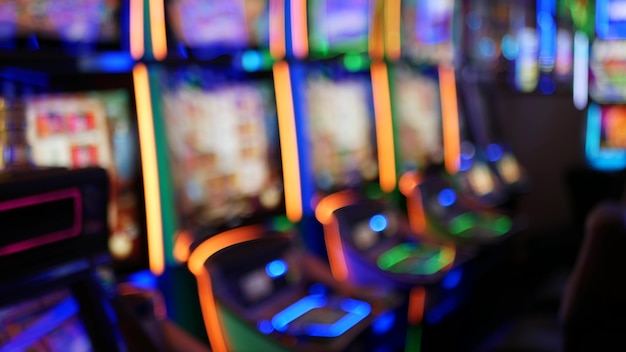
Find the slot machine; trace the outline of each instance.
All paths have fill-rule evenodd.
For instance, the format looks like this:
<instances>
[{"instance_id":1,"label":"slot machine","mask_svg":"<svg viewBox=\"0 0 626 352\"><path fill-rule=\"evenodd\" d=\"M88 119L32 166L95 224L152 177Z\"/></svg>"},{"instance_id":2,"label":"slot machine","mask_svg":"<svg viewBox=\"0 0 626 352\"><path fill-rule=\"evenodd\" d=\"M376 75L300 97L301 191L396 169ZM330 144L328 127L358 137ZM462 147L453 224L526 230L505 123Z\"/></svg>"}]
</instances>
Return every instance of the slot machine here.
<instances>
[{"instance_id":1,"label":"slot machine","mask_svg":"<svg viewBox=\"0 0 626 352\"><path fill-rule=\"evenodd\" d=\"M591 37L587 36L583 28L576 33L579 45L579 62L588 62L588 75L582 75L588 80L580 84L587 86L588 96L581 89L578 108L586 109L587 120L585 146L585 153L590 166L597 170L608 172L622 170L626 167L626 157L623 140L624 130L623 126L625 95L623 75L625 57L621 54L625 42L624 21L620 16L622 9L626 8L624 2L595 1L595 26ZM586 11L590 14L591 6Z\"/></svg>"},{"instance_id":2,"label":"slot machine","mask_svg":"<svg viewBox=\"0 0 626 352\"><path fill-rule=\"evenodd\" d=\"M503 140L501 128L498 123L498 112L495 105L499 88L528 93L539 90L546 94L554 93L558 81L559 91L568 91L567 78L571 70L571 56L567 56L567 33L561 28L558 75L555 70L556 54L556 24L555 3L548 1L538 2L536 12L534 3L505 1L485 2L463 2L462 16L465 20L461 27L461 35L465 43L459 56L459 101L464 112L467 127L460 168L469 170L470 179L476 179L480 172L472 172L473 164L478 163L483 171L488 170L495 176L494 193L499 194L498 199L488 201L513 212L520 194L527 193L530 188L530 180L525 170L516 157L510 145ZM546 25L535 28L535 18L543 18ZM540 55L542 65L538 65Z\"/></svg>"},{"instance_id":3,"label":"slot machine","mask_svg":"<svg viewBox=\"0 0 626 352\"><path fill-rule=\"evenodd\" d=\"M280 1L166 1L164 5L166 49L162 59L148 64L154 113L158 156L161 198L164 220L165 271L188 270L195 281L187 287L196 288L195 299L200 301L196 314L200 315L212 348L217 351L236 350L344 350L371 340L371 326L376 317L386 310L374 307L372 301L346 294L334 283L330 274L318 276L310 272L325 266L308 265L308 249L302 245L297 228L302 209L289 68L284 60L284 4ZM194 297L182 296L182 284L172 293L176 300L190 300Z\"/></svg>"},{"instance_id":4,"label":"slot machine","mask_svg":"<svg viewBox=\"0 0 626 352\"><path fill-rule=\"evenodd\" d=\"M108 266L110 257L107 252L108 224L107 220L108 182L105 170L98 168L86 168L78 170L19 167L0 171L1 188L0 209L3 237L0 247L0 262L5 267L13 268L2 275L0 282L0 350L6 351L27 350L81 350L122 351L127 348L120 328L115 320L115 291L110 287L112 274Z\"/></svg>"},{"instance_id":5,"label":"slot machine","mask_svg":"<svg viewBox=\"0 0 626 352\"><path fill-rule=\"evenodd\" d=\"M149 268L149 258L142 171L133 76L134 61L142 55L143 45L142 38L143 28L138 28L137 17L144 16L137 1L90 1L82 3L41 1L36 2L2 1L3 30L0 41L2 95L9 99L20 98L26 108L27 140L32 149L33 162L39 166L77 168L96 166L105 168L111 180L109 211L110 229L109 248L115 259L116 272L122 276Z\"/></svg>"},{"instance_id":6,"label":"slot machine","mask_svg":"<svg viewBox=\"0 0 626 352\"><path fill-rule=\"evenodd\" d=\"M390 74L391 98L394 117L395 143L400 190L407 198L407 209L412 226L415 231L450 240L471 247L498 242L512 232L513 221L507 214L495 207L505 196L502 184L480 154L481 150L466 142L469 131L467 113L459 101L460 85L454 65L458 59L458 49L455 45L459 20L459 4L453 1L443 2L437 5L423 1L405 1L387 5L385 31L386 54L390 62ZM416 28L428 28L424 32Z\"/></svg>"},{"instance_id":7,"label":"slot machine","mask_svg":"<svg viewBox=\"0 0 626 352\"><path fill-rule=\"evenodd\" d=\"M396 171L387 66L383 59L382 34L383 2L373 1L292 1L290 7L293 20L291 24L293 58L290 62L294 84L293 88L301 158L303 205L303 217L314 215L323 231L311 226L307 234L311 242L322 241L334 278L363 287L375 286L404 295L407 306L396 318L403 333L413 326L419 330L426 299L426 288L437 284L452 266L456 257L455 246L447 242L420 238L409 228L405 214L399 208L396 190ZM417 334L410 333L401 338L403 344L410 340L410 346L419 344Z\"/></svg>"}]
</instances>

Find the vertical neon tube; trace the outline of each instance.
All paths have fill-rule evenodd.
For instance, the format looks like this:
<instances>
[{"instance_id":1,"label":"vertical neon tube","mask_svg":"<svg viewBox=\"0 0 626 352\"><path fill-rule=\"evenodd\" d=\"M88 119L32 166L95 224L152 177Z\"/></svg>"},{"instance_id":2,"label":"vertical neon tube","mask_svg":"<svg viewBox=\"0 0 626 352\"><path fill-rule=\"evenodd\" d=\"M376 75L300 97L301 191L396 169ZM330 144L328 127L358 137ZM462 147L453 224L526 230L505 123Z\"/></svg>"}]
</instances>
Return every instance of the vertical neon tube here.
<instances>
[{"instance_id":1,"label":"vertical neon tube","mask_svg":"<svg viewBox=\"0 0 626 352\"><path fill-rule=\"evenodd\" d=\"M384 0L384 14L385 22L384 20L385 38L385 49L387 57L392 60L396 60L400 58L401 52L401 0Z\"/></svg>"},{"instance_id":2,"label":"vertical neon tube","mask_svg":"<svg viewBox=\"0 0 626 352\"><path fill-rule=\"evenodd\" d=\"M302 205L298 148L298 144L292 93L291 81L288 62L282 61L274 65L274 78L276 89L276 95L279 126L279 133L280 143L282 147L282 160L284 180L284 189L287 218L294 223L298 221L302 218Z\"/></svg>"},{"instance_id":3,"label":"vertical neon tube","mask_svg":"<svg viewBox=\"0 0 626 352\"><path fill-rule=\"evenodd\" d=\"M388 73L387 68L385 63L378 62L371 65L372 84L374 96L374 102L378 156L379 170L379 180L382 191L391 192L396 188L396 170L394 148L393 127Z\"/></svg>"},{"instance_id":4,"label":"vertical neon tube","mask_svg":"<svg viewBox=\"0 0 626 352\"><path fill-rule=\"evenodd\" d=\"M143 20L144 13L143 0L131 0L129 10L130 24L129 28L130 32L130 53L132 58L136 60L140 59L144 54L145 49L144 44L144 18Z\"/></svg>"},{"instance_id":5,"label":"vertical neon tube","mask_svg":"<svg viewBox=\"0 0 626 352\"><path fill-rule=\"evenodd\" d=\"M443 128L444 160L446 170L450 174L456 174L459 168L460 146L460 130L456 84L454 68L450 66L442 65L439 68L440 90Z\"/></svg>"},{"instance_id":6,"label":"vertical neon tube","mask_svg":"<svg viewBox=\"0 0 626 352\"><path fill-rule=\"evenodd\" d=\"M290 11L290 18L292 38L292 49L294 56L301 59L307 57L309 48L308 39L307 6L307 0L291 0Z\"/></svg>"},{"instance_id":7,"label":"vertical neon tube","mask_svg":"<svg viewBox=\"0 0 626 352\"><path fill-rule=\"evenodd\" d=\"M152 43L152 55L157 60L163 60L167 55L167 47L165 23L164 1L150 0L149 6L150 20L150 31Z\"/></svg>"},{"instance_id":8,"label":"vertical neon tube","mask_svg":"<svg viewBox=\"0 0 626 352\"><path fill-rule=\"evenodd\" d=\"M556 24L555 20L556 2L555 0L537 0L537 35L539 39L539 52L538 61L539 67L542 72L551 72L554 67L556 52Z\"/></svg>"},{"instance_id":9,"label":"vertical neon tube","mask_svg":"<svg viewBox=\"0 0 626 352\"><path fill-rule=\"evenodd\" d=\"M578 110L582 110L588 105L588 82L589 48L589 40L586 34L581 31L576 31L574 39L574 61L573 84L573 101L575 106Z\"/></svg>"},{"instance_id":10,"label":"vertical neon tube","mask_svg":"<svg viewBox=\"0 0 626 352\"><path fill-rule=\"evenodd\" d=\"M138 126L142 168L144 176L144 188L146 212L146 220L148 243L149 265L151 270L155 275L159 275L163 273L165 264L163 230L161 219L161 199L158 175L158 163L156 149L156 142L147 68L144 64L138 64L133 70L133 77L137 109Z\"/></svg>"}]
</instances>

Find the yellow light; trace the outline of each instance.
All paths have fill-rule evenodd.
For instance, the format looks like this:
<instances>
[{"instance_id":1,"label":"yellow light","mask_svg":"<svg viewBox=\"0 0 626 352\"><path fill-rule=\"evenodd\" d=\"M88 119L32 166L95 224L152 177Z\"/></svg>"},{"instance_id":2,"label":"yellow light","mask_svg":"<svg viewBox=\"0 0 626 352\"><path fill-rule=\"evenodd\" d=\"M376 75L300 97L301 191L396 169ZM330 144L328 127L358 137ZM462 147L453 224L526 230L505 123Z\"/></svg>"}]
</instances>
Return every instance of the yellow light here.
<instances>
[{"instance_id":1,"label":"yellow light","mask_svg":"<svg viewBox=\"0 0 626 352\"><path fill-rule=\"evenodd\" d=\"M150 26L152 46L152 51L153 55L156 60L163 60L167 55L167 44L165 24L164 1L150 0L149 4L150 18Z\"/></svg>"},{"instance_id":2,"label":"yellow light","mask_svg":"<svg viewBox=\"0 0 626 352\"><path fill-rule=\"evenodd\" d=\"M302 201L300 183L299 161L294 109L293 104L289 67L286 62L282 61L275 64L273 69L276 92L276 98L278 117L280 142L283 167L284 189L285 196L286 214L289 220L293 222L299 221L302 216Z\"/></svg>"},{"instance_id":3,"label":"yellow light","mask_svg":"<svg viewBox=\"0 0 626 352\"><path fill-rule=\"evenodd\" d=\"M442 114L444 151L445 156L444 161L446 169L449 174L454 174L458 172L460 151L460 134L457 95L454 68L447 65L440 65L439 70L440 90Z\"/></svg>"},{"instance_id":4,"label":"yellow light","mask_svg":"<svg viewBox=\"0 0 626 352\"><path fill-rule=\"evenodd\" d=\"M144 21L143 17L144 15L143 0L131 0L129 6L129 14L130 22L129 31L130 36L129 40L131 57L136 60L140 59L144 54L145 49L144 46Z\"/></svg>"},{"instance_id":5,"label":"yellow light","mask_svg":"<svg viewBox=\"0 0 626 352\"><path fill-rule=\"evenodd\" d=\"M396 60L400 58L401 52L401 0L385 0L384 16L385 18L385 40L386 46L385 46L387 57L392 60Z\"/></svg>"},{"instance_id":6,"label":"yellow light","mask_svg":"<svg viewBox=\"0 0 626 352\"><path fill-rule=\"evenodd\" d=\"M286 41L284 28L285 24L285 0L270 0L270 11L269 9L270 17L269 23L270 39L270 52L272 56L277 59L281 59L285 56L286 48Z\"/></svg>"},{"instance_id":7,"label":"yellow light","mask_svg":"<svg viewBox=\"0 0 626 352\"><path fill-rule=\"evenodd\" d=\"M388 73L386 64L381 62L376 62L371 65L372 85L374 96L374 105L376 120L376 131L378 151L379 175L379 180L382 190L386 192L390 192L394 190L396 183L395 156L394 152L392 115L389 86Z\"/></svg>"},{"instance_id":8,"label":"yellow light","mask_svg":"<svg viewBox=\"0 0 626 352\"><path fill-rule=\"evenodd\" d=\"M164 272L164 250L163 231L161 219L161 203L158 173L158 165L156 149L156 142L151 101L149 87L149 82L147 69L144 64L137 64L133 70L133 76L137 111L141 158L143 175L146 215L146 222L148 242L149 263L151 271L158 276Z\"/></svg>"}]
</instances>

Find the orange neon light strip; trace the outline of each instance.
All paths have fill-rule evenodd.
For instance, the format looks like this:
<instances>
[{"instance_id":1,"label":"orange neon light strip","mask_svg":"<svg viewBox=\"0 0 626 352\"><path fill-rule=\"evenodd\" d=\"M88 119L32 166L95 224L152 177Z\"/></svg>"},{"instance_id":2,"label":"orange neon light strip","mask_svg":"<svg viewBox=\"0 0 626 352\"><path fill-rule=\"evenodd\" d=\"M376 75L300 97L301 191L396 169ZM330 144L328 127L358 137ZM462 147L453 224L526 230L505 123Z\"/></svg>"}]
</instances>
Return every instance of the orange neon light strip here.
<instances>
[{"instance_id":1,"label":"orange neon light strip","mask_svg":"<svg viewBox=\"0 0 626 352\"><path fill-rule=\"evenodd\" d=\"M400 58L401 52L401 0L385 0L384 16L385 18L384 24L385 24L385 46L387 57L392 60L396 60Z\"/></svg>"},{"instance_id":2,"label":"orange neon light strip","mask_svg":"<svg viewBox=\"0 0 626 352\"><path fill-rule=\"evenodd\" d=\"M408 316L407 316L409 324L412 325L420 324L423 320L424 312L426 297L426 290L422 287L417 287L411 290L409 299Z\"/></svg>"},{"instance_id":3,"label":"orange neon light strip","mask_svg":"<svg viewBox=\"0 0 626 352\"><path fill-rule=\"evenodd\" d=\"M386 192L392 192L396 186L395 156L394 151L392 114L387 65L381 62L371 64L372 85L374 97L374 106L376 123L379 170L379 180L382 190Z\"/></svg>"},{"instance_id":4,"label":"orange neon light strip","mask_svg":"<svg viewBox=\"0 0 626 352\"><path fill-rule=\"evenodd\" d=\"M419 234L424 234L427 229L427 224L425 212L423 206L421 193L419 189L420 177L414 172L407 172L400 177L399 186L401 192L408 200L406 205L409 218L410 225L413 231Z\"/></svg>"},{"instance_id":5,"label":"orange neon light strip","mask_svg":"<svg viewBox=\"0 0 626 352\"><path fill-rule=\"evenodd\" d=\"M164 1L150 0L149 4L151 40L152 44L152 54L156 60L163 60L167 55L167 44L165 22L164 6Z\"/></svg>"},{"instance_id":6,"label":"orange neon light strip","mask_svg":"<svg viewBox=\"0 0 626 352\"><path fill-rule=\"evenodd\" d=\"M224 248L240 243L260 238L264 231L262 225L252 225L226 231L209 238L203 242L195 249L190 254L188 262L188 269L195 275L200 275L204 270L204 265L207 260L218 251Z\"/></svg>"},{"instance_id":7,"label":"orange neon light strip","mask_svg":"<svg viewBox=\"0 0 626 352\"><path fill-rule=\"evenodd\" d=\"M211 347L214 352L229 352L230 350L223 332L219 318L217 305L213 293L211 279L206 271L196 275L199 299L202 309L202 314L206 331L210 342Z\"/></svg>"},{"instance_id":8,"label":"orange neon light strip","mask_svg":"<svg viewBox=\"0 0 626 352\"><path fill-rule=\"evenodd\" d=\"M136 60L140 59L144 54L145 49L144 46L144 15L143 0L131 0L129 6L129 10L130 24L129 28L130 40L130 53L132 58Z\"/></svg>"},{"instance_id":9,"label":"orange neon light strip","mask_svg":"<svg viewBox=\"0 0 626 352\"><path fill-rule=\"evenodd\" d=\"M282 61L275 64L273 69L276 92L276 97L281 148L283 169L285 201L287 218L293 222L299 221L302 217L302 200L300 184L300 175L298 149L293 101L291 97L292 91L290 77L289 67L286 62Z\"/></svg>"},{"instance_id":10,"label":"orange neon light strip","mask_svg":"<svg viewBox=\"0 0 626 352\"><path fill-rule=\"evenodd\" d=\"M344 255L343 246L340 235L339 225L335 217L330 224L324 224L324 235L329 263L333 277L338 281L344 281L348 280L349 272L347 265L347 261Z\"/></svg>"},{"instance_id":11,"label":"orange neon light strip","mask_svg":"<svg viewBox=\"0 0 626 352\"><path fill-rule=\"evenodd\" d=\"M294 56L301 59L306 57L309 51L308 34L307 7L307 0L289 0L291 3L291 18L292 46Z\"/></svg>"},{"instance_id":12,"label":"orange neon light strip","mask_svg":"<svg viewBox=\"0 0 626 352\"><path fill-rule=\"evenodd\" d=\"M189 256L188 265L189 270L195 275L198 285L198 292L205 326L213 351L218 352L228 352L229 350L226 339L223 332L219 318L217 304L214 297L210 277L204 266L208 259L220 250L232 246L236 244L261 238L264 228L260 225L252 225L223 232L208 239L198 246Z\"/></svg>"},{"instance_id":13,"label":"orange neon light strip","mask_svg":"<svg viewBox=\"0 0 626 352\"><path fill-rule=\"evenodd\" d=\"M270 52L272 56L277 59L280 59L284 57L286 53L286 41L284 28L285 22L285 0L270 0L269 6L270 6L269 12L270 16L269 24L270 38Z\"/></svg>"},{"instance_id":14,"label":"orange neon light strip","mask_svg":"<svg viewBox=\"0 0 626 352\"><path fill-rule=\"evenodd\" d=\"M164 248L163 231L161 219L161 201L159 187L157 154L156 151L156 142L147 68L144 64L137 64L133 70L133 74L135 94L137 108L138 126L142 167L144 178L144 187L148 244L149 263L150 269L154 274L159 275L163 273L164 269Z\"/></svg>"},{"instance_id":15,"label":"orange neon light strip","mask_svg":"<svg viewBox=\"0 0 626 352\"><path fill-rule=\"evenodd\" d=\"M315 215L317 220L324 225L324 234L329 263L333 277L339 281L346 281L350 275L347 267L347 261L344 255L342 243L340 238L339 225L336 219L333 215L334 211L347 205L355 203L356 197L351 191L341 191L327 196L320 200L315 210Z\"/></svg>"},{"instance_id":16,"label":"orange neon light strip","mask_svg":"<svg viewBox=\"0 0 626 352\"><path fill-rule=\"evenodd\" d=\"M325 224L329 224L332 220L333 216L333 212L340 208L354 203L357 199L355 195L350 191L342 191L331 194L325 197L320 200L315 210L315 214L316 218L320 223Z\"/></svg>"},{"instance_id":17,"label":"orange neon light strip","mask_svg":"<svg viewBox=\"0 0 626 352\"><path fill-rule=\"evenodd\" d=\"M440 83L440 90L442 114L444 154L445 154L444 161L446 169L449 174L455 174L458 172L460 152L460 133L457 96L454 67L446 65L441 65L438 70Z\"/></svg>"},{"instance_id":18,"label":"orange neon light strip","mask_svg":"<svg viewBox=\"0 0 626 352\"><path fill-rule=\"evenodd\" d=\"M384 2L379 0L370 0L370 7L372 16L371 20L371 25L369 29L369 39L368 46L370 57L377 59L383 59L385 51L384 46Z\"/></svg>"},{"instance_id":19,"label":"orange neon light strip","mask_svg":"<svg viewBox=\"0 0 626 352\"><path fill-rule=\"evenodd\" d=\"M193 242L192 236L186 231L181 231L177 233L175 243L174 242L173 255L174 259L180 263L184 263L188 260L190 253L190 248Z\"/></svg>"}]
</instances>

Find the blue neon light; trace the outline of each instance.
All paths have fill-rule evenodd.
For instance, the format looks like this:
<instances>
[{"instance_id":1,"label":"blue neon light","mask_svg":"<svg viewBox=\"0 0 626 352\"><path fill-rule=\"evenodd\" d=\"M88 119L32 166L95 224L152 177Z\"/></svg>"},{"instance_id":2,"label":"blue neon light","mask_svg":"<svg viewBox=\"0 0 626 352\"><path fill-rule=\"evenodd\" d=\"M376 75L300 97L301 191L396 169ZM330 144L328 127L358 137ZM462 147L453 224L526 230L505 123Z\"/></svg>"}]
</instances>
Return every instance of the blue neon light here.
<instances>
[{"instance_id":1,"label":"blue neon light","mask_svg":"<svg viewBox=\"0 0 626 352\"><path fill-rule=\"evenodd\" d=\"M285 331L290 323L310 311L314 309L320 308L326 305L327 301L326 297L319 295L311 295L302 298L278 313L271 319L272 326L279 331Z\"/></svg>"},{"instance_id":2,"label":"blue neon light","mask_svg":"<svg viewBox=\"0 0 626 352\"><path fill-rule=\"evenodd\" d=\"M383 215L382 214L378 214L373 216L372 216L369 222L369 225L372 230L376 232L380 232L384 230L388 227L388 222L387 218Z\"/></svg>"},{"instance_id":3,"label":"blue neon light","mask_svg":"<svg viewBox=\"0 0 626 352\"><path fill-rule=\"evenodd\" d=\"M486 151L487 159L492 162L496 162L501 159L503 155L503 151L501 146L497 144L489 144L486 149Z\"/></svg>"},{"instance_id":4,"label":"blue neon light","mask_svg":"<svg viewBox=\"0 0 626 352\"><path fill-rule=\"evenodd\" d=\"M340 304L341 309L348 313L332 324L311 324L305 327L305 331L309 336L324 337L336 337L341 335L367 317L371 312L371 307L367 302L351 299L344 299ZM271 323L274 329L282 332L286 331L290 323L312 310L324 307L327 303L326 297L321 295L310 295L301 299L277 314L272 318Z\"/></svg>"},{"instance_id":5,"label":"blue neon light","mask_svg":"<svg viewBox=\"0 0 626 352\"><path fill-rule=\"evenodd\" d=\"M269 320L262 320L257 323L257 328L261 333L265 334L269 334L273 332L274 330L274 328L272 324Z\"/></svg>"},{"instance_id":6,"label":"blue neon light","mask_svg":"<svg viewBox=\"0 0 626 352\"><path fill-rule=\"evenodd\" d=\"M278 259L271 262L266 265L265 270L268 276L272 278L277 278L284 275L287 271L288 267L287 263L283 260Z\"/></svg>"},{"instance_id":7,"label":"blue neon light","mask_svg":"<svg viewBox=\"0 0 626 352\"><path fill-rule=\"evenodd\" d=\"M591 166L599 170L620 170L626 168L626 150L620 149L601 149L601 114L602 114L600 106L592 103L589 106L587 113L587 117L586 144L585 149L587 158Z\"/></svg>"},{"instance_id":8,"label":"blue neon light","mask_svg":"<svg viewBox=\"0 0 626 352\"><path fill-rule=\"evenodd\" d=\"M462 269L460 269L450 270L442 280L441 284L444 289L450 290L456 288L460 283L463 275L462 274Z\"/></svg>"},{"instance_id":9,"label":"blue neon light","mask_svg":"<svg viewBox=\"0 0 626 352\"><path fill-rule=\"evenodd\" d=\"M263 59L262 54L257 51L249 50L244 52L242 56L242 66L244 70L249 72L253 72L257 71L261 69L263 65Z\"/></svg>"},{"instance_id":10,"label":"blue neon light","mask_svg":"<svg viewBox=\"0 0 626 352\"><path fill-rule=\"evenodd\" d=\"M372 331L375 335L382 335L392 329L395 323L396 316L395 316L394 312L390 311L380 315L374 320L371 325Z\"/></svg>"},{"instance_id":11,"label":"blue neon light","mask_svg":"<svg viewBox=\"0 0 626 352\"><path fill-rule=\"evenodd\" d=\"M157 287L157 278L153 273L148 270L143 270L145 271L140 271L133 274L129 276L129 280L128 281L137 287L145 289L153 289Z\"/></svg>"},{"instance_id":12,"label":"blue neon light","mask_svg":"<svg viewBox=\"0 0 626 352\"><path fill-rule=\"evenodd\" d=\"M463 153L462 156L460 160L459 171L465 171L469 170L472 166L473 165L473 161L474 160L463 157Z\"/></svg>"},{"instance_id":13,"label":"blue neon light","mask_svg":"<svg viewBox=\"0 0 626 352\"><path fill-rule=\"evenodd\" d=\"M102 53L94 56L83 58L79 61L80 69L84 71L122 72L126 72L131 71L135 63L133 59L129 53L119 52L110 52L106 53Z\"/></svg>"},{"instance_id":14,"label":"blue neon light","mask_svg":"<svg viewBox=\"0 0 626 352\"><path fill-rule=\"evenodd\" d=\"M554 19L556 8L556 0L537 0L537 28L539 40L539 56L538 60L539 66L542 71L551 71L554 67L556 52L556 24Z\"/></svg>"},{"instance_id":15,"label":"blue neon light","mask_svg":"<svg viewBox=\"0 0 626 352\"><path fill-rule=\"evenodd\" d=\"M311 324L305 328L307 335L321 337L336 337L341 335L357 324L369 315L371 308L369 304L365 302L349 299L345 299L341 305L342 309L348 313L333 324Z\"/></svg>"},{"instance_id":16,"label":"blue neon light","mask_svg":"<svg viewBox=\"0 0 626 352\"><path fill-rule=\"evenodd\" d=\"M501 43L502 55L508 60L514 60L517 58L519 51L519 46L517 41L511 34L507 34L503 36Z\"/></svg>"},{"instance_id":17,"label":"blue neon light","mask_svg":"<svg viewBox=\"0 0 626 352\"><path fill-rule=\"evenodd\" d=\"M13 339L0 348L0 352L20 351L25 350L55 329L66 320L78 313L79 307L75 299L70 297L64 300L43 315L27 328L17 335L13 337Z\"/></svg>"},{"instance_id":18,"label":"blue neon light","mask_svg":"<svg viewBox=\"0 0 626 352\"><path fill-rule=\"evenodd\" d=\"M626 1L622 0L596 0L596 33L599 38L607 40L624 39L626 38Z\"/></svg>"},{"instance_id":19,"label":"blue neon light","mask_svg":"<svg viewBox=\"0 0 626 352\"><path fill-rule=\"evenodd\" d=\"M446 188L439 192L438 197L438 201L440 205L444 207L448 207L452 205L456 202L456 194L452 189Z\"/></svg>"}]
</instances>

